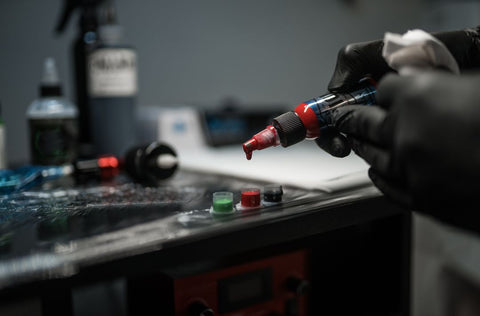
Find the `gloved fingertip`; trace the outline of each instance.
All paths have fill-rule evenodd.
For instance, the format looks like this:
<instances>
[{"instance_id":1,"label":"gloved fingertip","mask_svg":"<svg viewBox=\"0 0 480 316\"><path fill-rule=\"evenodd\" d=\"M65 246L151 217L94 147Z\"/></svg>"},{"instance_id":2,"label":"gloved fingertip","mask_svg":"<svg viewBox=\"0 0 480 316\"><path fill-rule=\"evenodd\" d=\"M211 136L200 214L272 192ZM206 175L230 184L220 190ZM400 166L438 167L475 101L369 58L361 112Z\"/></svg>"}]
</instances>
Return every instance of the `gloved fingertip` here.
<instances>
[{"instance_id":1,"label":"gloved fingertip","mask_svg":"<svg viewBox=\"0 0 480 316\"><path fill-rule=\"evenodd\" d=\"M342 87L341 85L336 82L332 82L330 83L329 83L327 88L329 92L336 93L340 91Z\"/></svg>"},{"instance_id":2,"label":"gloved fingertip","mask_svg":"<svg viewBox=\"0 0 480 316\"><path fill-rule=\"evenodd\" d=\"M353 113L355 106L350 106L346 106L338 107L331 112L332 121L336 129L341 132L347 133L351 132L351 128L350 124Z\"/></svg>"},{"instance_id":3,"label":"gloved fingertip","mask_svg":"<svg viewBox=\"0 0 480 316\"><path fill-rule=\"evenodd\" d=\"M401 77L397 74L393 73L389 73L384 76L379 82L377 88L377 93L376 97L377 103L381 106L385 108L389 108L395 98L399 93L403 93L404 89L399 89L400 86L403 86L403 80L411 81L411 78L407 78Z\"/></svg>"},{"instance_id":4,"label":"gloved fingertip","mask_svg":"<svg viewBox=\"0 0 480 316\"><path fill-rule=\"evenodd\" d=\"M376 172L371 168L369 168L368 171L368 175L370 179L374 182L378 179L378 176Z\"/></svg>"},{"instance_id":5,"label":"gloved fingertip","mask_svg":"<svg viewBox=\"0 0 480 316\"><path fill-rule=\"evenodd\" d=\"M335 75L329 83L327 89L331 92L337 92L341 90L344 85L344 81L343 78L337 78Z\"/></svg>"},{"instance_id":6,"label":"gloved fingertip","mask_svg":"<svg viewBox=\"0 0 480 316\"><path fill-rule=\"evenodd\" d=\"M322 149L331 155L335 157L342 158L347 156L350 154L351 150L348 140L344 136L337 132L330 132L330 135L323 135L315 140L316 144Z\"/></svg>"},{"instance_id":7,"label":"gloved fingertip","mask_svg":"<svg viewBox=\"0 0 480 316\"><path fill-rule=\"evenodd\" d=\"M356 138L353 136L349 135L348 134L347 139L349 143L350 147L352 147L353 150L361 144L361 142Z\"/></svg>"},{"instance_id":8,"label":"gloved fingertip","mask_svg":"<svg viewBox=\"0 0 480 316\"><path fill-rule=\"evenodd\" d=\"M333 139L332 138L331 150L331 154L335 157L343 158L349 155L351 151L351 148L348 141L342 136L341 137L337 137Z\"/></svg>"}]
</instances>

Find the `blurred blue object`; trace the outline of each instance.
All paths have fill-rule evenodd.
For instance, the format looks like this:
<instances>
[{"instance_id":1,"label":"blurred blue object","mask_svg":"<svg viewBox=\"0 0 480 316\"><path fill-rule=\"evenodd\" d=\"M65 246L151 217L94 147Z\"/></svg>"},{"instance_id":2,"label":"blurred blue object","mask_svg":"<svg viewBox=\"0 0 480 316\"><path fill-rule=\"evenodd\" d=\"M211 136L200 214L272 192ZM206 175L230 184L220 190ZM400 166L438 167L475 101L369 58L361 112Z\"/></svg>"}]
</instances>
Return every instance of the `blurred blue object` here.
<instances>
[{"instance_id":1,"label":"blurred blue object","mask_svg":"<svg viewBox=\"0 0 480 316\"><path fill-rule=\"evenodd\" d=\"M0 170L0 194L7 194L19 191L33 187L48 180L52 180L60 177L69 175L73 173L74 169L73 165L49 166L28 165L14 169L8 169Z\"/></svg>"}]
</instances>

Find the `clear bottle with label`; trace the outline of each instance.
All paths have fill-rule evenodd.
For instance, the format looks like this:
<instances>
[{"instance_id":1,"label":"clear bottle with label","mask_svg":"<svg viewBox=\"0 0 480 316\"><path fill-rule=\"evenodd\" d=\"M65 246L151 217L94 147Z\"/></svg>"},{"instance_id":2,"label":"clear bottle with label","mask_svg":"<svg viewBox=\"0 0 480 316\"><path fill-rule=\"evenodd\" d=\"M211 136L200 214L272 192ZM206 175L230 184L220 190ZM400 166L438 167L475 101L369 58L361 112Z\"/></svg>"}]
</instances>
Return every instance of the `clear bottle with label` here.
<instances>
[{"instance_id":1,"label":"clear bottle with label","mask_svg":"<svg viewBox=\"0 0 480 316\"><path fill-rule=\"evenodd\" d=\"M98 28L99 44L95 50L88 55L88 86L90 115L90 127L95 154L113 154L122 158L128 149L136 143L135 127L135 107L137 91L137 54L134 48L123 43L123 28L116 23L113 7L109 7L107 13L107 22Z\"/></svg>"},{"instance_id":2,"label":"clear bottle with label","mask_svg":"<svg viewBox=\"0 0 480 316\"><path fill-rule=\"evenodd\" d=\"M40 86L40 97L32 102L28 108L26 114L28 121L30 136L31 163L38 165L58 165L72 162L77 158L78 121L78 111L75 105L67 99L63 97L62 90L54 58L45 58L43 74Z\"/></svg>"}]
</instances>

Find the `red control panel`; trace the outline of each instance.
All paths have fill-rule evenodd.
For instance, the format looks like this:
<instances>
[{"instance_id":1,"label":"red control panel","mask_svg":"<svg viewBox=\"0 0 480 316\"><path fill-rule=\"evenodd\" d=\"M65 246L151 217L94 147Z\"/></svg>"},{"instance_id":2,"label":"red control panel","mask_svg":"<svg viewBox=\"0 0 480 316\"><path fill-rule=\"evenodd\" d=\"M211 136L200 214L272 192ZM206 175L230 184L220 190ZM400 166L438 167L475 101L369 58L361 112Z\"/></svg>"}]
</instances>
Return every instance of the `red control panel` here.
<instances>
[{"instance_id":1,"label":"red control panel","mask_svg":"<svg viewBox=\"0 0 480 316\"><path fill-rule=\"evenodd\" d=\"M202 274L173 279L174 303L175 315L184 316L211 316L215 315L230 316L307 315L307 290L309 286L308 281L308 251L300 250L234 266Z\"/></svg>"}]
</instances>

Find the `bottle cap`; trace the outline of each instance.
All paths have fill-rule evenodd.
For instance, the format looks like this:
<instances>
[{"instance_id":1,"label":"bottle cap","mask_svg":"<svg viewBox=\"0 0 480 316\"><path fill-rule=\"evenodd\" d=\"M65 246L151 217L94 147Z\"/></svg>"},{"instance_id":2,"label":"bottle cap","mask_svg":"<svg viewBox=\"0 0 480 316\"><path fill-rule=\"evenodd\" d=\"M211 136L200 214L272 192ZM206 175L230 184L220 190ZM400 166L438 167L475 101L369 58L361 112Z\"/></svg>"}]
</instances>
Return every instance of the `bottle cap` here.
<instances>
[{"instance_id":1,"label":"bottle cap","mask_svg":"<svg viewBox=\"0 0 480 316\"><path fill-rule=\"evenodd\" d=\"M40 96L44 97L53 96L62 96L62 91L58 73L55 61L55 59L51 57L47 57L44 62L43 69L43 73L42 78L40 84Z\"/></svg>"},{"instance_id":2,"label":"bottle cap","mask_svg":"<svg viewBox=\"0 0 480 316\"><path fill-rule=\"evenodd\" d=\"M123 37L123 27L117 23L117 18L116 9L114 5L113 1L108 1L103 8L102 12L103 16L103 22L98 28L98 34L101 41L105 44L110 45L121 44Z\"/></svg>"},{"instance_id":3,"label":"bottle cap","mask_svg":"<svg viewBox=\"0 0 480 316\"><path fill-rule=\"evenodd\" d=\"M98 158L94 159L79 160L74 163L75 175L78 181L81 182L87 181L91 179L102 180L110 180L119 174L119 161L117 157L110 155L105 155Z\"/></svg>"},{"instance_id":4,"label":"bottle cap","mask_svg":"<svg viewBox=\"0 0 480 316\"><path fill-rule=\"evenodd\" d=\"M106 24L104 25L99 26L98 31L99 39L100 39L102 43L109 45L119 44L122 42L123 38L123 27L117 24Z\"/></svg>"},{"instance_id":5,"label":"bottle cap","mask_svg":"<svg viewBox=\"0 0 480 316\"><path fill-rule=\"evenodd\" d=\"M153 142L147 145L135 146L128 150L125 156L125 167L128 174L136 181L151 184L156 184L158 181L166 179L172 176L178 168L178 159L175 151L168 144L157 142Z\"/></svg>"},{"instance_id":6,"label":"bottle cap","mask_svg":"<svg viewBox=\"0 0 480 316\"><path fill-rule=\"evenodd\" d=\"M298 116L294 111L289 111L273 119L273 125L277 131L278 135L280 139L280 142L283 147L287 147L297 143L305 139L306 135L306 129L301 120Z\"/></svg>"}]
</instances>

